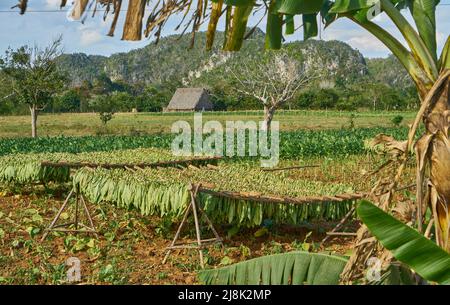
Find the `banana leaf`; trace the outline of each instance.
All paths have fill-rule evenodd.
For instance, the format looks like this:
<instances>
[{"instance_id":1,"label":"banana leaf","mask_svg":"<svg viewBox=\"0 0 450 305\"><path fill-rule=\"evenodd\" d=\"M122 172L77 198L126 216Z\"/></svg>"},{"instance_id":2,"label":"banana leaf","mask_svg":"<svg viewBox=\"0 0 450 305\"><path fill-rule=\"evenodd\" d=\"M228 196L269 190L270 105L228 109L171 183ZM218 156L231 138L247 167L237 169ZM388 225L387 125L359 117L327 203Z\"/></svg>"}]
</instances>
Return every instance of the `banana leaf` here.
<instances>
[{"instance_id":1,"label":"banana leaf","mask_svg":"<svg viewBox=\"0 0 450 305\"><path fill-rule=\"evenodd\" d=\"M429 50L435 62L437 59L436 25L435 10L438 1L434 0L412 0L407 2L412 16L415 22L418 31L420 36Z\"/></svg>"},{"instance_id":2,"label":"banana leaf","mask_svg":"<svg viewBox=\"0 0 450 305\"><path fill-rule=\"evenodd\" d=\"M304 284L313 285L338 285L340 275L347 261L345 258L330 255L297 251L260 257L228 266L216 269L203 270L198 273L199 281L208 285L255 285L260 284L269 285L300 285Z\"/></svg>"},{"instance_id":3,"label":"banana leaf","mask_svg":"<svg viewBox=\"0 0 450 305\"><path fill-rule=\"evenodd\" d=\"M318 36L317 12L313 14L306 14L302 15L303 19L303 20L304 41L312 37Z\"/></svg>"},{"instance_id":4,"label":"banana leaf","mask_svg":"<svg viewBox=\"0 0 450 305\"><path fill-rule=\"evenodd\" d=\"M269 7L269 12L267 18L265 45L266 49L280 49L282 42L282 34L283 16L275 11L274 12L274 8L276 1L272 1Z\"/></svg>"},{"instance_id":5,"label":"banana leaf","mask_svg":"<svg viewBox=\"0 0 450 305\"><path fill-rule=\"evenodd\" d=\"M371 203L367 201L362 201L358 204L357 211L358 215L371 232L381 243L386 248L391 251L395 258L409 267L426 280L436 282L442 284L450 284L450 255L430 240L429 240L412 228L404 224Z\"/></svg>"},{"instance_id":6,"label":"banana leaf","mask_svg":"<svg viewBox=\"0 0 450 305\"><path fill-rule=\"evenodd\" d=\"M439 62L439 68L442 70L446 69L450 69L450 36L449 36L442 51L441 56Z\"/></svg>"},{"instance_id":7,"label":"banana leaf","mask_svg":"<svg viewBox=\"0 0 450 305\"><path fill-rule=\"evenodd\" d=\"M279 5L278 12L284 14L292 15L303 14L309 14L316 13L320 11L325 0L285 0L283 1L279 1Z\"/></svg>"}]
</instances>

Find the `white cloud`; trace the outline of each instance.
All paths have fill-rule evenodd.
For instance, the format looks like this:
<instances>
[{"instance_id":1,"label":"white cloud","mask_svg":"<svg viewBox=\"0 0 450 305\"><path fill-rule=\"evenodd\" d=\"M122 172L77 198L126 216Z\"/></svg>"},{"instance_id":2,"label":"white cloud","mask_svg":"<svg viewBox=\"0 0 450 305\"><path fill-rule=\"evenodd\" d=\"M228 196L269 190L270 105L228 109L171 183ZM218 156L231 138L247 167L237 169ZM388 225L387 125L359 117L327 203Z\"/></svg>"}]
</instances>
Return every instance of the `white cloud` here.
<instances>
[{"instance_id":1,"label":"white cloud","mask_svg":"<svg viewBox=\"0 0 450 305\"><path fill-rule=\"evenodd\" d=\"M388 51L386 47L383 43L373 36L369 34L364 34L362 33L347 40L346 41L347 43L363 52L363 53L371 51L372 52L383 52Z\"/></svg>"},{"instance_id":2,"label":"white cloud","mask_svg":"<svg viewBox=\"0 0 450 305\"><path fill-rule=\"evenodd\" d=\"M89 29L83 29L81 32L80 38L80 42L82 46L88 46L94 44L103 40L104 36L102 34L95 30Z\"/></svg>"},{"instance_id":3,"label":"white cloud","mask_svg":"<svg viewBox=\"0 0 450 305\"><path fill-rule=\"evenodd\" d=\"M46 0L45 7L47 9L55 9L59 8L60 4L61 4L61 0Z\"/></svg>"}]
</instances>

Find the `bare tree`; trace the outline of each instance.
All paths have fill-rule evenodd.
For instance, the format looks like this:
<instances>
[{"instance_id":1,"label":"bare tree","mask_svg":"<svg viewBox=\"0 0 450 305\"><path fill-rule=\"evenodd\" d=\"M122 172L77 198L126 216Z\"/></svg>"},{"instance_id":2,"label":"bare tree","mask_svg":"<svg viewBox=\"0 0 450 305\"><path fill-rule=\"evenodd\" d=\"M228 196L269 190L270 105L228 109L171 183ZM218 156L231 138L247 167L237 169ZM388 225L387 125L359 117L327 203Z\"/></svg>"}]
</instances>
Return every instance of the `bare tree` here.
<instances>
[{"instance_id":1,"label":"bare tree","mask_svg":"<svg viewBox=\"0 0 450 305\"><path fill-rule=\"evenodd\" d=\"M307 73L301 63L284 53L279 53L267 60L258 60L257 66L250 66L246 63L241 63L240 69L230 69L231 73L237 81L236 91L248 96L253 97L260 101L264 107L264 127L266 130L270 129L271 122L276 110L292 99L301 87L309 83L314 77L311 73Z\"/></svg>"},{"instance_id":2,"label":"bare tree","mask_svg":"<svg viewBox=\"0 0 450 305\"><path fill-rule=\"evenodd\" d=\"M51 45L43 49L36 46L32 47L25 46L21 47L16 50L8 49L4 57L0 59L0 68L6 76L6 80L16 98L17 102L25 104L29 107L31 115L32 137L37 137L37 118L39 111L42 111L51 100L52 96L60 91L64 85L64 76L59 73L57 69L55 60L61 53L61 47L62 37L53 41Z\"/></svg>"}]
</instances>

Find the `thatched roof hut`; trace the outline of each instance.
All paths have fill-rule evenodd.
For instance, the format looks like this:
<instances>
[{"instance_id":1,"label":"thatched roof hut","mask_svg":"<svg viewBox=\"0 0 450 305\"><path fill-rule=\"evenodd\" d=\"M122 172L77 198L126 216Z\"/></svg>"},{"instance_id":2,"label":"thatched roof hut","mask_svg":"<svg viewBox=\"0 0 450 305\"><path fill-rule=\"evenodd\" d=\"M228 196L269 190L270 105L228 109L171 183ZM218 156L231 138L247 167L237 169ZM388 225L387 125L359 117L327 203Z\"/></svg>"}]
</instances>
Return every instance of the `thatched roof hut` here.
<instances>
[{"instance_id":1,"label":"thatched roof hut","mask_svg":"<svg viewBox=\"0 0 450 305\"><path fill-rule=\"evenodd\" d=\"M165 110L169 112L172 111L209 111L213 109L213 105L209 99L208 93L205 89L201 88L178 88L172 98Z\"/></svg>"}]
</instances>

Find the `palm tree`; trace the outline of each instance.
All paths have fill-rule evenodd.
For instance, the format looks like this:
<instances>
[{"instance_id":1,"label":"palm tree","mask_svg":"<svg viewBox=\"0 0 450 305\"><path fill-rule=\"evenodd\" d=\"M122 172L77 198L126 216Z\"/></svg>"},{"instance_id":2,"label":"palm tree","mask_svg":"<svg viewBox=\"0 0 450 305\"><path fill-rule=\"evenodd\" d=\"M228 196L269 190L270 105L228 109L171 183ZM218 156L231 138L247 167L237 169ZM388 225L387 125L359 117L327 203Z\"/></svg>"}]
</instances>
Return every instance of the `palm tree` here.
<instances>
[{"instance_id":1,"label":"palm tree","mask_svg":"<svg viewBox=\"0 0 450 305\"><path fill-rule=\"evenodd\" d=\"M174 0L170 1L150 1L151 13L146 23L144 32L146 36L153 34L158 39L167 20L173 15L182 14L185 31L191 27L193 40L201 24L209 17L207 36L207 48L211 48L219 19L225 18L225 40L223 48L229 51L238 51L248 34L247 29L248 20L252 12L265 10L266 22L266 47L272 49L281 49L284 26L286 36L295 32L294 15L302 15L304 40L318 35L318 16L326 27L339 18L347 18L359 25L379 39L399 60L411 76L416 86L421 102L421 106L411 127L402 158L395 178L379 205L385 210L389 209L395 189L414 143L414 137L421 120L426 131L415 144L417 163L417 228L421 232L424 219L424 207L431 206L435 225L438 245L450 252L449 232L450 216L450 146L448 132L449 128L450 100L450 35L439 57L437 53L435 13L440 0L211 0L211 4L206 0ZM124 28L124 39L133 40L140 39L146 0L130 1ZM383 13L393 22L407 44L406 47L387 30L372 21L372 17L378 13ZM95 2L106 7L106 11L115 14L110 33L113 35L122 0L102 0ZM414 24L409 23L401 10L410 10ZM357 256L364 258L358 248L353 257L349 261L350 265L354 264ZM27 0L19 0L19 7L23 12L26 8ZM88 0L78 0L81 10L87 7ZM363 227L360 233L361 238L367 236L367 230ZM67 2L62 0L62 6Z\"/></svg>"}]
</instances>

